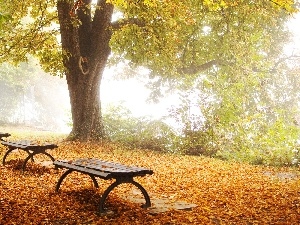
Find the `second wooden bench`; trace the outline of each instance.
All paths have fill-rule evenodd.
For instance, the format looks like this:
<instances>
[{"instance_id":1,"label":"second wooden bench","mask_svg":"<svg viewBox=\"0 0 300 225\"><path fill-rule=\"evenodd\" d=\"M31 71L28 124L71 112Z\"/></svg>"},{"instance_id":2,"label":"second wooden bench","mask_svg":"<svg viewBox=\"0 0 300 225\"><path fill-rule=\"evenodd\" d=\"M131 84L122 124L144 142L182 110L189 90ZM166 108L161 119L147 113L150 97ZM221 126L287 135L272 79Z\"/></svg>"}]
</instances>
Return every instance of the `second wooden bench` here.
<instances>
[{"instance_id":1,"label":"second wooden bench","mask_svg":"<svg viewBox=\"0 0 300 225\"><path fill-rule=\"evenodd\" d=\"M7 150L3 158L3 160L2 162L4 166L6 158L13 150L18 149L22 150L28 153L28 155L24 161L22 167L22 171L24 171L27 163L31 158L33 162L34 161L33 157L38 154L43 154L47 156L53 161L56 160L45 150L57 148L58 146L54 144L49 144L47 143L41 144L26 140L22 140L20 141L2 141L1 144L7 147Z\"/></svg>"}]
</instances>

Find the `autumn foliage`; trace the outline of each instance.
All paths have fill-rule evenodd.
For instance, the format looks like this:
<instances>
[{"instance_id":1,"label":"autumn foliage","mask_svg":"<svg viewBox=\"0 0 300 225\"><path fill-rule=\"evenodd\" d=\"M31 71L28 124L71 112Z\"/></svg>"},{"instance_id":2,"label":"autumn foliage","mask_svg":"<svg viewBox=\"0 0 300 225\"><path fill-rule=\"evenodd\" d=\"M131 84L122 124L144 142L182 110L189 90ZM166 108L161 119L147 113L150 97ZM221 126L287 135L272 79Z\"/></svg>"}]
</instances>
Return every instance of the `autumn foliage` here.
<instances>
[{"instance_id":1,"label":"autumn foliage","mask_svg":"<svg viewBox=\"0 0 300 225\"><path fill-rule=\"evenodd\" d=\"M96 144L92 143L63 142L64 135L56 135L46 132L13 132L6 130L1 131L13 133L10 139L27 139L59 143L59 148L52 150L51 154L58 159L73 159L83 157L99 158L106 160L144 167L154 170L154 175L136 179L147 189L151 199L167 199L166 209L178 200L198 205L190 210L177 210L171 209L164 212L156 213L151 209L142 209L140 205L124 198L136 195L131 185L124 184L115 189L108 197L107 206L113 212L106 215L98 215L97 212L100 196L112 181L99 180L99 189L95 189L91 180L88 176L73 172L63 182L59 193L55 193L55 185L63 170L55 170L53 166L42 164L38 160L34 163L28 162L26 171L22 173L20 169L23 157L23 152L16 152L7 158L7 165L0 165L0 224L162 224L166 225L187 224L293 224L300 224L300 190L299 171L295 169L266 167L226 162L214 159L202 157L166 154L145 150L127 150L109 143ZM1 145L0 150L1 159L5 152L5 148ZM153 208L157 207L153 203Z\"/></svg>"}]
</instances>

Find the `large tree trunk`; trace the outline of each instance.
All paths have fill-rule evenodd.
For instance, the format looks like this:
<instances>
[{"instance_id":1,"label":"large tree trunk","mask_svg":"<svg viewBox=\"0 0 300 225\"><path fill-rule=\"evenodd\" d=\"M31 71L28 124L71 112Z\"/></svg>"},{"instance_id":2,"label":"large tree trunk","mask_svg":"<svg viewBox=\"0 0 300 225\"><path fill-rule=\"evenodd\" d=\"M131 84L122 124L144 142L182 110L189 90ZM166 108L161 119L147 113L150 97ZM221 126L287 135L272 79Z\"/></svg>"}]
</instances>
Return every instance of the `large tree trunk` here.
<instances>
[{"instance_id":1,"label":"large tree trunk","mask_svg":"<svg viewBox=\"0 0 300 225\"><path fill-rule=\"evenodd\" d=\"M78 75L79 79L73 79L74 73L73 76L67 76L68 88L69 88L71 108L73 124L73 127L68 139L70 140L77 139L82 141L91 140L97 140L101 139L105 137L104 128L101 113L101 105L99 91L100 93L100 83L102 75L103 69L101 69L105 67L105 63L100 69L102 71L97 70L90 72L89 76L83 76L79 73Z\"/></svg>"},{"instance_id":2,"label":"large tree trunk","mask_svg":"<svg viewBox=\"0 0 300 225\"><path fill-rule=\"evenodd\" d=\"M68 138L70 140L78 140L82 141L95 140L99 140L105 138L105 134L101 112L100 91L101 78L110 52L109 42L112 34L110 28L111 18L113 11L113 5L105 3L105 0L98 0L98 7L92 20L90 11L90 7L87 7L91 0L79 0L75 3L69 0L58 0L57 8L59 17L61 38L62 46L64 54L64 63L66 70L66 77L69 89L73 126L72 130Z\"/></svg>"}]
</instances>

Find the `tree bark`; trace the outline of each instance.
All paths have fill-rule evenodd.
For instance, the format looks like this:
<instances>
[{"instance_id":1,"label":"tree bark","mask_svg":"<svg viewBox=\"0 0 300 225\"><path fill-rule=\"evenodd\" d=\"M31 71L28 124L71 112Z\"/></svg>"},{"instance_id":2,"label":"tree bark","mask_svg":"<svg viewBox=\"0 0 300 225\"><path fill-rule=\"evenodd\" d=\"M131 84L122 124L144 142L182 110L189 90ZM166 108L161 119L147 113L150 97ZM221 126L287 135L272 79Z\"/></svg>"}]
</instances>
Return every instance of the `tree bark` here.
<instances>
[{"instance_id":1,"label":"tree bark","mask_svg":"<svg viewBox=\"0 0 300 225\"><path fill-rule=\"evenodd\" d=\"M105 138L104 128L101 111L100 90L101 81L103 72L110 54L109 42L112 34L110 27L113 10L113 5L105 3L105 0L98 0L98 5L92 21L90 7L87 6L92 0L79 0L75 3L69 0L58 0L57 6L60 26L61 40L64 57L64 65L66 69L65 73L69 90L73 127L68 139L70 140L91 141L96 141Z\"/></svg>"}]
</instances>

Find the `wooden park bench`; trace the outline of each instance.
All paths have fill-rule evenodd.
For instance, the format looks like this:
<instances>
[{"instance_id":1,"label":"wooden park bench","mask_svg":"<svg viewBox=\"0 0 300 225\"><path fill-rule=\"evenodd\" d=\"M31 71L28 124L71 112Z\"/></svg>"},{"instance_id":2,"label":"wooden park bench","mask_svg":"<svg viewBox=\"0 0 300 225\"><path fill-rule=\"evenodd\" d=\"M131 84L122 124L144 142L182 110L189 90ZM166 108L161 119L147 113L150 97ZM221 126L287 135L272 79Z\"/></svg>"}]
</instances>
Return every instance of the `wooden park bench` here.
<instances>
[{"instance_id":1,"label":"wooden park bench","mask_svg":"<svg viewBox=\"0 0 300 225\"><path fill-rule=\"evenodd\" d=\"M152 175L153 171L148 169L137 167L131 167L127 166L117 163L105 161L97 159L77 159L73 161L59 160L54 161L54 165L59 168L65 168L68 170L62 174L57 183L56 188L56 192L58 192L61 184L65 177L69 174L74 171L89 175L93 182L95 187L97 188L99 187L96 179L96 176L105 180L112 179L116 179L104 192L100 200L99 212L103 213L106 211L104 207L104 203L110 192L116 187L121 184L126 183L130 183L134 185L139 188L143 195L145 199L146 203L141 207L146 208L151 206L150 198L146 190L142 186L142 185L133 180L134 177L139 176L144 176L147 174Z\"/></svg>"},{"instance_id":2,"label":"wooden park bench","mask_svg":"<svg viewBox=\"0 0 300 225\"><path fill-rule=\"evenodd\" d=\"M17 149L22 150L28 153L28 155L24 161L22 167L22 171L24 171L27 163L30 159L34 162L34 158L33 157L38 154L43 154L47 156L53 161L55 161L55 159L45 150L57 148L58 146L54 144L47 144L49 143L41 144L37 143L26 140L16 141L17 142L8 141L4 141L2 140L1 144L7 147L7 150L3 158L3 160L2 162L4 166L5 162L5 161L7 157L13 150Z\"/></svg>"}]
</instances>

